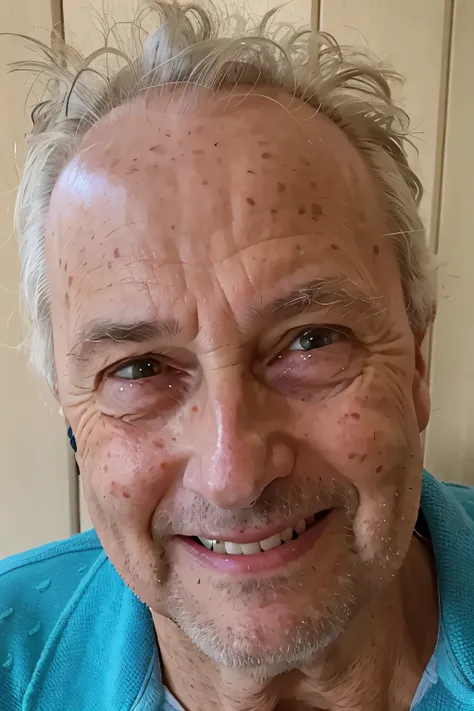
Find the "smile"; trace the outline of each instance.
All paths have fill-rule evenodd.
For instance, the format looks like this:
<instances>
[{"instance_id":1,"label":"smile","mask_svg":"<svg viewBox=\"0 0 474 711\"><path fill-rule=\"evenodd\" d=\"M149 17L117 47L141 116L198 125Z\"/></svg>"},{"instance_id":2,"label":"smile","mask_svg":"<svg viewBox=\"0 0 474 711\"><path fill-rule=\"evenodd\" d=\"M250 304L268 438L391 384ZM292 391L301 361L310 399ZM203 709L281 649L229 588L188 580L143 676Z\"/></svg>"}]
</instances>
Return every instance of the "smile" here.
<instances>
[{"instance_id":1,"label":"smile","mask_svg":"<svg viewBox=\"0 0 474 711\"><path fill-rule=\"evenodd\" d=\"M237 543L233 541L213 540L198 536L192 538L193 540L218 554L227 555L248 555L257 554L271 550L296 540L307 530L320 521L327 515L328 511L327 509L299 522L293 527L289 527L280 532L264 539L246 543Z\"/></svg>"}]
</instances>

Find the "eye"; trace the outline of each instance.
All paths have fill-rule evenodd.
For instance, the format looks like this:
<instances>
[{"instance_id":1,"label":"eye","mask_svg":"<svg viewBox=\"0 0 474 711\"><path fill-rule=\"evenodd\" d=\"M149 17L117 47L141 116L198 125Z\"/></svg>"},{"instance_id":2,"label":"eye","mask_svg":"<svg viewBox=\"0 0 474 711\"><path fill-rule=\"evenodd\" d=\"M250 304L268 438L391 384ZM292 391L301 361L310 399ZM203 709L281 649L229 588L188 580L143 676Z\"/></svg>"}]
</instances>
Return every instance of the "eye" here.
<instances>
[{"instance_id":1,"label":"eye","mask_svg":"<svg viewBox=\"0 0 474 711\"><path fill-rule=\"evenodd\" d=\"M290 344L289 349L291 351L309 351L326 347L345 339L346 337L344 333L327 327L320 327L305 331L301 334Z\"/></svg>"},{"instance_id":2,"label":"eye","mask_svg":"<svg viewBox=\"0 0 474 711\"><path fill-rule=\"evenodd\" d=\"M148 358L141 358L124 364L114 371L113 376L125 380L133 380L150 378L158 375L162 373L162 366L160 362L154 359Z\"/></svg>"}]
</instances>

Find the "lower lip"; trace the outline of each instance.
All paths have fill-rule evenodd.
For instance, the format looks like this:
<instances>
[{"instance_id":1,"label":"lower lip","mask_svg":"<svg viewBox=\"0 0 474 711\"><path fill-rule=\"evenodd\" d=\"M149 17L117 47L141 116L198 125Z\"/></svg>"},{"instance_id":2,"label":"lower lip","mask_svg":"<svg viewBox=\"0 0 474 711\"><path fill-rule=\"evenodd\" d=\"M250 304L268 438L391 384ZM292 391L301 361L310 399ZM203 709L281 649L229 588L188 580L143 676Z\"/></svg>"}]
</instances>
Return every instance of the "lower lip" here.
<instances>
[{"instance_id":1,"label":"lower lip","mask_svg":"<svg viewBox=\"0 0 474 711\"><path fill-rule=\"evenodd\" d=\"M174 540L179 545L183 546L201 564L227 574L236 575L252 574L271 570L296 561L311 549L326 527L333 511L331 509L322 519L317 522L295 540L281 545L271 550L249 555L228 555L216 553L199 544L190 538L177 536Z\"/></svg>"}]
</instances>

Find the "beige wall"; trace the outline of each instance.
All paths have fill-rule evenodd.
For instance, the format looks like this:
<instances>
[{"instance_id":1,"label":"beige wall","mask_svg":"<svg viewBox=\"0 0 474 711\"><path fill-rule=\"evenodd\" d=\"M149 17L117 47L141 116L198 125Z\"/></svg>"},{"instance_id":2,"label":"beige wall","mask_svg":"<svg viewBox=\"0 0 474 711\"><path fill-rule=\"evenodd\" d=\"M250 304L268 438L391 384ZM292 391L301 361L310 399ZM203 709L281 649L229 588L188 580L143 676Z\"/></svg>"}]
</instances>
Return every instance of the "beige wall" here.
<instances>
[{"instance_id":1,"label":"beige wall","mask_svg":"<svg viewBox=\"0 0 474 711\"><path fill-rule=\"evenodd\" d=\"M0 366L1 373L0 448L0 557L54 539L69 535L74 527L75 483L71 486L69 471L71 461L65 444L64 429L58 415L58 409L49 393L27 368L25 357L18 351L23 335L18 309L18 262L15 239L12 233L12 219L15 188L18 180L16 162L21 164L24 151L24 134L29 128L24 109L27 93L25 81L17 76L7 76L7 63L25 57L22 43L3 36L0 40L0 100L2 105L0 139ZM52 18L49 0L0 0L0 31L34 33L48 41ZM36 28L46 28L42 33Z\"/></svg>"},{"instance_id":2,"label":"beige wall","mask_svg":"<svg viewBox=\"0 0 474 711\"><path fill-rule=\"evenodd\" d=\"M284 5L282 19L299 23L310 23L334 34L341 43L366 44L408 78L398 97L408 109L417 138L418 156L413 156L427 189L422 208L432 247L438 251L441 267L439 275L439 314L431 336L430 374L433 399L432 420L426 438L426 463L437 476L474 484L474 351L474 332L470 307L474 300L474 242L471 238L470 208L474 201L474 149L469 130L474 104L471 88L474 64L474 2L467 0L294 0ZM74 486L68 487L70 463L56 412L44 408L38 397L37 383L24 373L24 364L6 347L0 351L7 382L4 401L15 404L2 415L2 484L10 503L0 502L0 550L16 549L64 532L75 525L68 502L74 497ZM62 0L67 38L88 52L92 50L100 36L90 8L109 9L117 21L128 19L136 0ZM6 283L12 294L0 291L0 325L2 342L17 343L19 331L17 315L8 318L16 303L17 265L12 242L5 249L1 266L0 290ZM0 17L10 27L30 33L34 27L50 27L51 17L47 0L21 0L21 15L14 0L3 1ZM21 104L1 73L0 93L8 92L8 106L14 107L0 136L0 154L8 158L1 171L8 190L14 186L14 167L11 160L13 142L23 129L20 122ZM10 234L12 194L0 198L5 237ZM255 15L282 3L277 0L246 0ZM2 48L2 67L11 55L11 44L8 52ZM82 527L88 526L87 514L82 506ZM18 521L24 518L26 527L19 532ZM239 0L233 0L225 6L243 5ZM10 530L10 543L3 543Z\"/></svg>"},{"instance_id":3,"label":"beige wall","mask_svg":"<svg viewBox=\"0 0 474 711\"><path fill-rule=\"evenodd\" d=\"M474 143L472 137L472 126L474 110L473 78L474 74L474 2L470 0L456 0L453 18L448 91L446 136L439 218L438 249L439 265L439 294L438 313L434 329L431 367L432 403L432 417L427 436L427 467L444 476L474 486L474 248L472 211L474 204Z\"/></svg>"}]
</instances>

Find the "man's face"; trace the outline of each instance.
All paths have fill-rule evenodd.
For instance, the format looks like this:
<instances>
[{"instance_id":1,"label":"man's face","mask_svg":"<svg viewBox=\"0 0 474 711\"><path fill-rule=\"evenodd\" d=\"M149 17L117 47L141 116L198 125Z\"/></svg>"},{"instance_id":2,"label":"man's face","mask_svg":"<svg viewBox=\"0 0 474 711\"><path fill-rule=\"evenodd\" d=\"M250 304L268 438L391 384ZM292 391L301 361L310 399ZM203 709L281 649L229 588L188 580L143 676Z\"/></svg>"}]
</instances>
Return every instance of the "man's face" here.
<instances>
[{"instance_id":1,"label":"man's face","mask_svg":"<svg viewBox=\"0 0 474 711\"><path fill-rule=\"evenodd\" d=\"M87 132L78 155L64 171L54 190L47 233L47 262L52 285L54 338L59 397L76 436L79 463L91 516L106 553L124 580L155 613L171 617L207 654L221 663L284 667L308 663L398 571L406 554L417 512L421 474L419 431L426 425L427 398L414 339L407 320L395 252L386 234L394 231L373 176L345 136L325 118L281 93L254 96L201 95L195 105L184 108L179 96L150 95L116 111Z\"/></svg>"}]
</instances>

